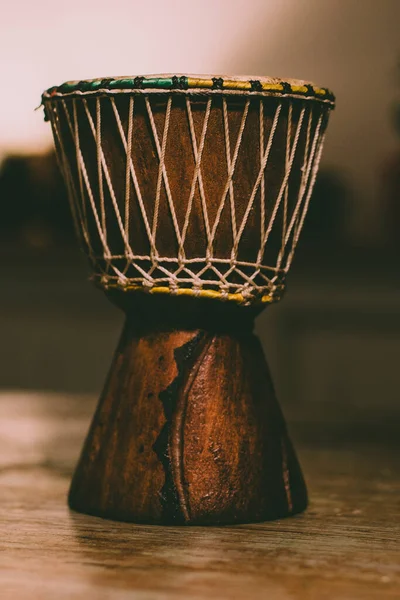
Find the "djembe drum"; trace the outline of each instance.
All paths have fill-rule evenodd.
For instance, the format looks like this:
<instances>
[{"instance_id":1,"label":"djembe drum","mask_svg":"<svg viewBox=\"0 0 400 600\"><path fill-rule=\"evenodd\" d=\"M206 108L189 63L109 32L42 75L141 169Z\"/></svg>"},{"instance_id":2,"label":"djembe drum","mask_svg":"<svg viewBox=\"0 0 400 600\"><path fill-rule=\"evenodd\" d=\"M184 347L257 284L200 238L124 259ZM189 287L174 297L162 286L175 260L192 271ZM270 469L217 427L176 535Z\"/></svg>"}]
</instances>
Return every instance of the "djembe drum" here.
<instances>
[{"instance_id":1,"label":"djembe drum","mask_svg":"<svg viewBox=\"0 0 400 600\"><path fill-rule=\"evenodd\" d=\"M77 511L120 520L153 523L211 524L257 521L285 516L303 510L308 502L304 481L276 400L262 349L252 330L255 316L267 305L280 299L306 213L319 163L328 116L335 100L329 91L300 81L265 78L254 79L163 75L151 77L120 78L72 82L47 90L42 97L46 118L51 122L59 162L67 185L76 228L93 273L93 280L126 314L126 323L71 486L68 503Z\"/></svg>"}]
</instances>

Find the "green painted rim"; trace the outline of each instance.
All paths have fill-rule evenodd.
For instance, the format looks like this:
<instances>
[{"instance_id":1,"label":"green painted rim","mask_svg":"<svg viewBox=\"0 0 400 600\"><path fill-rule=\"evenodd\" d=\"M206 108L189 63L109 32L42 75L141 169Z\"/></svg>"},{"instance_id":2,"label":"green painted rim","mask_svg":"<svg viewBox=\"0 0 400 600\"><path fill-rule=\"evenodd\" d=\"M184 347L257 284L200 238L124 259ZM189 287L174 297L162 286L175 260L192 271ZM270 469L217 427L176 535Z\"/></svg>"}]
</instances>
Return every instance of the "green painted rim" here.
<instances>
[{"instance_id":1,"label":"green painted rim","mask_svg":"<svg viewBox=\"0 0 400 600\"><path fill-rule=\"evenodd\" d=\"M128 93L158 93L170 91L174 92L204 94L210 93L243 94L270 96L297 97L322 102L333 108L335 103L335 97L329 89L319 87L311 83L298 80L283 80L274 78L262 77L249 79L237 77L176 75L161 75L159 76L145 76L108 78L66 82L61 85L50 88L43 93L42 101L59 97L70 96Z\"/></svg>"}]
</instances>

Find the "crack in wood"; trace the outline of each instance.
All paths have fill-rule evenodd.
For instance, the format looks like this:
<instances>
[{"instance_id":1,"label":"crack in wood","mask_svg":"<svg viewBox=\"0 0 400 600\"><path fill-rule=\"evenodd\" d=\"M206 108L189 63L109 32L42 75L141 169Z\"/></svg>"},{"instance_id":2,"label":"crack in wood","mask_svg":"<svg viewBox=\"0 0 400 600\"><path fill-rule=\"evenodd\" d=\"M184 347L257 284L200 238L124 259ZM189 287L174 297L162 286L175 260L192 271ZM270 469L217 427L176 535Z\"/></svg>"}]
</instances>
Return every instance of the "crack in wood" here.
<instances>
[{"instance_id":1,"label":"crack in wood","mask_svg":"<svg viewBox=\"0 0 400 600\"><path fill-rule=\"evenodd\" d=\"M182 421L178 414L182 409L182 401L178 403L182 388L186 391L185 379L193 367L193 357L197 356L199 345L206 336L205 332L199 332L188 342L174 350L174 358L176 363L178 374L170 385L158 395L163 407L166 420L157 439L153 445L153 449L163 466L165 474L165 482L160 492L160 497L162 509L162 517L167 523L180 524L188 520L188 515L182 488L182 477L177 473L176 462L181 463L183 459L181 450L183 441L180 437L177 444L171 442L173 435L175 420ZM171 446L175 446L175 459L173 458ZM175 461L175 470L172 466ZM182 471L180 465L178 472Z\"/></svg>"}]
</instances>

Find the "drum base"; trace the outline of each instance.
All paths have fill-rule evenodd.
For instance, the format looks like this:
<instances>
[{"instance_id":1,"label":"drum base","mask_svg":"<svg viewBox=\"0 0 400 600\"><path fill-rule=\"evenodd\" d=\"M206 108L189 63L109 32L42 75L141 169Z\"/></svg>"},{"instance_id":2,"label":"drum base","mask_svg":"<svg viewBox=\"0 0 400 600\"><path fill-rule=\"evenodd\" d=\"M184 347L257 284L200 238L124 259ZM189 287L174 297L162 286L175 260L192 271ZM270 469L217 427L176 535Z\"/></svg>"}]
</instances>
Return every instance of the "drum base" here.
<instances>
[{"instance_id":1,"label":"drum base","mask_svg":"<svg viewBox=\"0 0 400 600\"><path fill-rule=\"evenodd\" d=\"M253 522L283 517L305 510L307 503L307 495L301 471L287 434L283 417L278 406L261 345L248 326L234 332L215 327L178 329L172 325L150 327L136 314L129 313L111 369L71 485L68 504L76 511L117 520L154 524L214 525Z\"/></svg>"}]
</instances>

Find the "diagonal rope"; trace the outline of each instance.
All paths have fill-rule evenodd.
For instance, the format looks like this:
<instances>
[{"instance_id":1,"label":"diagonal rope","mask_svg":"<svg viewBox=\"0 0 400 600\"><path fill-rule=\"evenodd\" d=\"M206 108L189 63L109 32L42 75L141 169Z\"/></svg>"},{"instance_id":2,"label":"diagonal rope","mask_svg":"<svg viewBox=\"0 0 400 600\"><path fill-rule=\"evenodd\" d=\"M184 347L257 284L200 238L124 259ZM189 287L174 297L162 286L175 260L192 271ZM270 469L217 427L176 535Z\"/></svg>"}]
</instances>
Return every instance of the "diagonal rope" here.
<instances>
[{"instance_id":1,"label":"diagonal rope","mask_svg":"<svg viewBox=\"0 0 400 600\"><path fill-rule=\"evenodd\" d=\"M230 143L229 122L228 117L227 102L226 97L223 97L223 120L224 124L225 144L226 149L227 171L229 176L230 171L232 166L231 149ZM231 215L232 234L232 238L235 239L237 233L236 218L233 181L232 177L229 184L229 192ZM260 106L263 105L261 101Z\"/></svg>"},{"instance_id":2,"label":"diagonal rope","mask_svg":"<svg viewBox=\"0 0 400 600\"><path fill-rule=\"evenodd\" d=\"M134 165L133 166L132 154L128 152L129 146L132 147L133 137L133 103L132 105L132 117L129 117L128 128L128 141L127 141L123 128L121 120L115 101L114 97L111 96L110 99L122 143L127 155L130 173L134 186L144 224L149 241L152 255L157 255L155 242L147 215L136 172ZM132 130L129 134L129 128L132 127Z\"/></svg>"},{"instance_id":3,"label":"diagonal rope","mask_svg":"<svg viewBox=\"0 0 400 600\"><path fill-rule=\"evenodd\" d=\"M57 161L61 172L66 182L69 200L73 217L74 226L79 239L83 239L88 249L90 258L93 254L93 251L87 229L84 224L82 212L79 203L78 196L75 185L65 151L62 137L58 129L58 115L56 106L52 107L47 107L47 112L49 115L51 125L53 132L57 152L56 153Z\"/></svg>"},{"instance_id":4,"label":"diagonal rope","mask_svg":"<svg viewBox=\"0 0 400 600\"><path fill-rule=\"evenodd\" d=\"M293 163L299 139L306 108L304 105L299 117L294 140L288 165L286 169L282 184L276 201L274 209L272 212L270 220L262 241L257 260L257 264L261 263L268 238L273 226L284 192L286 186L289 178Z\"/></svg>"},{"instance_id":5,"label":"diagonal rope","mask_svg":"<svg viewBox=\"0 0 400 600\"><path fill-rule=\"evenodd\" d=\"M126 277L112 262L112 255L108 246L105 232L103 231L91 188L90 183L85 164L79 143L79 121L77 117L76 104L76 99L73 100L74 114L74 128L72 125L71 119L67 108L64 102L64 108L71 131L73 132L78 160L78 172L80 166L87 190L89 195L89 199L93 212L96 224L104 249L104 259L106 263L106 269L107 273L103 274L107 280L108 274L108 269L117 274L118 280L125 281ZM101 165L105 168L104 172L109 188L111 184L110 194L113 201L113 191L108 170L105 164L105 160L103 152L101 148L101 138L99 140L93 120L87 106L87 100L82 99L96 145L97 161L100 157ZM97 111L96 120L101 127L101 117ZM114 210L116 205L115 194L114 196ZM132 252L129 247L128 252L131 256ZM119 228L123 235L123 229ZM119 214L118 210L117 219Z\"/></svg>"},{"instance_id":6,"label":"diagonal rope","mask_svg":"<svg viewBox=\"0 0 400 600\"><path fill-rule=\"evenodd\" d=\"M285 167L287 170L290 157L292 126L293 105L290 101L288 108L287 127L286 144ZM288 204L289 198L289 179L285 189L284 196L283 209L282 232L282 240L286 236L287 222Z\"/></svg>"},{"instance_id":7,"label":"diagonal rope","mask_svg":"<svg viewBox=\"0 0 400 600\"><path fill-rule=\"evenodd\" d=\"M71 128L71 133L74 141L76 157L79 184L81 195L82 208L82 212L87 230L88 230L88 222L85 199L82 170L81 167L84 162L82 154L80 150L79 139L79 126L77 114L77 109L76 100L72 100L73 114L73 132ZM69 114L66 103L63 101L64 110L67 116L68 121L70 124ZM87 188L86 179L85 179L85 185ZM90 187L90 183L87 177L89 184Z\"/></svg>"},{"instance_id":8,"label":"diagonal rope","mask_svg":"<svg viewBox=\"0 0 400 600\"><path fill-rule=\"evenodd\" d=\"M261 229L260 234L260 239L261 241L265 230L265 170L261 179L260 196L260 221L261 221L260 225ZM263 158L264 148L264 103L263 99L260 99L259 114L260 138L259 139L260 165L261 166Z\"/></svg>"},{"instance_id":9,"label":"diagonal rope","mask_svg":"<svg viewBox=\"0 0 400 600\"><path fill-rule=\"evenodd\" d=\"M98 153L97 157L104 174L117 221L120 232L124 242L124 244L129 255L133 254L133 253L126 235L114 189L112 183L110 175L106 162L103 150L102 151L100 134L96 129L93 118L88 107L86 98L83 98L83 103L93 137L97 145L97 149ZM99 122L101 124L100 119Z\"/></svg>"},{"instance_id":10,"label":"diagonal rope","mask_svg":"<svg viewBox=\"0 0 400 600\"><path fill-rule=\"evenodd\" d=\"M199 188L206 234L208 247L211 234L206 201L202 176L201 171L201 163L212 103L212 98L208 99L204 118L199 147L197 145L196 135L195 131L192 111L189 98L186 98L186 107L189 124L192 145L195 162L195 166L184 223L182 234L182 245L179 249L180 255L184 256L184 251L183 246L185 241L190 218L197 181L199 182Z\"/></svg>"},{"instance_id":11,"label":"diagonal rope","mask_svg":"<svg viewBox=\"0 0 400 600\"><path fill-rule=\"evenodd\" d=\"M236 164L245 126L249 109L250 99L247 99L245 105L243 112L238 135L231 163L231 166L228 173L228 177L225 185L212 230L211 235L210 243L207 249L207 258L211 257L213 253L212 245L214 241L216 232L225 203L226 198L234 175Z\"/></svg>"},{"instance_id":12,"label":"diagonal rope","mask_svg":"<svg viewBox=\"0 0 400 600\"><path fill-rule=\"evenodd\" d=\"M297 246L300 234L303 227L308 208L315 182L318 171L323 147L325 136L326 135L322 135L319 141L318 145L318 149L316 153L312 170L311 178L308 190L299 224L295 234L291 251L286 262L285 270L286 272L289 268L293 259L294 252Z\"/></svg>"},{"instance_id":13,"label":"diagonal rope","mask_svg":"<svg viewBox=\"0 0 400 600\"><path fill-rule=\"evenodd\" d=\"M169 126L172 101L172 97L169 97L167 103L161 148L161 153L159 157L159 167L156 188L156 192L153 218L152 233L153 239L156 239L157 228L161 195L161 185L164 172L166 173L165 166L165 158L166 148ZM154 127L153 134L156 135L155 128L155 122Z\"/></svg>"},{"instance_id":14,"label":"diagonal rope","mask_svg":"<svg viewBox=\"0 0 400 600\"><path fill-rule=\"evenodd\" d=\"M309 115L306 136L303 166L302 167L302 175L298 198L285 238L284 238L277 262L277 267L279 268L283 259L286 247L290 238L291 233L300 217L300 211L305 192L307 188L315 154L317 142L320 136L321 118L319 121L315 130L313 143L309 152L313 113L311 108Z\"/></svg>"},{"instance_id":15,"label":"diagonal rope","mask_svg":"<svg viewBox=\"0 0 400 600\"><path fill-rule=\"evenodd\" d=\"M307 130L306 135L306 139L304 151L304 161L301 170L302 171L300 187L300 194L304 194L304 191L306 188L308 177L309 170L309 166L312 161L312 147L310 151L310 147L311 133L313 121L313 106L311 106L309 112ZM299 215L297 214L294 224L294 231L297 228Z\"/></svg>"},{"instance_id":16,"label":"diagonal rope","mask_svg":"<svg viewBox=\"0 0 400 600\"><path fill-rule=\"evenodd\" d=\"M316 155L317 151L317 147L321 140L321 131L323 119L323 115L320 115L314 133L313 141L311 147L309 154L308 153L308 147L306 157L307 163L307 167L303 183L302 191L303 197L309 183L310 173L312 169ZM299 223L300 216L298 214L294 227L294 235L296 235L297 230ZM311 133L311 125L310 130L308 142L308 146L310 145ZM312 121L312 117L313 113L312 108L311 110L310 121Z\"/></svg>"},{"instance_id":17,"label":"diagonal rope","mask_svg":"<svg viewBox=\"0 0 400 600\"><path fill-rule=\"evenodd\" d=\"M324 111L315 120L312 106L301 105L300 113L294 126L294 109L289 105L287 129L280 127L283 107L288 100L280 100L268 121L269 134L265 132L264 98L245 99L236 140L233 144L227 99L223 95L221 109L223 121L221 131L225 140L224 152L227 166L227 179L222 185L222 191L213 225L210 218L205 190L206 176L202 162L212 108L212 97L207 98L201 130L195 128L194 109L189 97L185 99L194 163L182 232L178 227L177 215L168 180L166 163L171 114L174 105L171 96L166 102L163 130L158 133L149 96L144 97L158 158L155 197L143 199L132 156L135 140L135 95L130 95L127 114L121 115L115 98L96 98L93 108L86 99L61 101L74 145L77 170L68 145L64 149L65 134L55 108L48 111L53 129L58 155L67 184L74 219L84 239L94 264L95 278L100 285L128 290L146 288L151 292L184 294L231 299L230 294L239 295L241 303L249 304L255 299L263 297L271 300L280 296L305 219L317 173L323 145ZM110 101L121 140L126 153L125 182L117 192L122 196L119 208L113 186L114 174L102 149L110 130L105 128L104 114L101 103ZM174 225L174 234L179 242L176 256L160 257L156 251L156 238L160 222L160 208L163 186ZM261 200L261 232L260 249L256 261L241 260L239 246L257 198ZM240 223L235 210L235 171L249 158L256 160L255 178ZM200 199L196 214L200 215L200 205L204 220L204 255L186 259L184 250L198 185ZM284 173L276 191L272 212L267 214L266 197L269 182L267 169L279 131L283 136L282 158ZM150 245L150 255L135 255L130 246L129 233L134 189ZM98 189L92 190L88 171L80 144L83 135L82 117L86 115L95 144L96 160L93 178L98 180ZM223 214L226 222L232 221L233 247L230 258L213 257L213 246ZM250 102L257 103L259 132L249 156L240 153ZM282 245L275 266L262 264L265 248L273 227L282 231ZM113 233L120 232L124 245L119 254L112 254L108 246L107 225L111 234L111 222L107 222L107 204L110 200L116 211L118 227L112 220ZM90 243L89 226L93 232L93 218L103 247L94 253ZM290 176L294 167L301 172L299 190L289 189ZM147 202L154 202L153 216L149 220L146 210ZM126 262L123 272L116 267L123 258ZM222 212L227 202L231 205L230 215ZM281 209L283 216L283 224L275 218ZM83 104L82 114L76 108L79 101Z\"/></svg>"},{"instance_id":18,"label":"diagonal rope","mask_svg":"<svg viewBox=\"0 0 400 600\"><path fill-rule=\"evenodd\" d=\"M70 131L74 141L76 152L77 167L81 190L82 202L84 204L83 182L85 183L90 205L92 209L98 233L104 249L106 261L111 255L110 251L105 238L102 229L94 198L84 159L79 144L79 125L76 108L76 98L73 101L73 107L74 123L72 123L71 117L65 101L62 99L62 103L67 120Z\"/></svg>"},{"instance_id":19,"label":"diagonal rope","mask_svg":"<svg viewBox=\"0 0 400 600\"><path fill-rule=\"evenodd\" d=\"M128 118L128 128L127 143L126 152L127 158L126 162L125 179L125 234L129 240L130 211L131 193L131 180L130 167L132 151L133 125L134 99L134 95L129 97Z\"/></svg>"},{"instance_id":20,"label":"diagonal rope","mask_svg":"<svg viewBox=\"0 0 400 600\"><path fill-rule=\"evenodd\" d=\"M244 215L238 233L234 242L233 252L237 253L237 249L244 230L258 190L266 168L272 145L275 134L278 124L282 106L280 103L275 112L273 121L266 149L262 159L258 175L255 183Z\"/></svg>"},{"instance_id":21,"label":"diagonal rope","mask_svg":"<svg viewBox=\"0 0 400 600\"><path fill-rule=\"evenodd\" d=\"M171 106L172 100L172 96L168 97L166 119L164 126L164 135L163 137L164 153L160 143L150 103L148 96L145 96L145 101L147 110L156 147L165 188L176 237L178 242L178 246L182 246L182 241L176 214L172 197L164 160L165 158L165 149L164 140L165 138L165 145L168 131Z\"/></svg>"},{"instance_id":22,"label":"diagonal rope","mask_svg":"<svg viewBox=\"0 0 400 600\"><path fill-rule=\"evenodd\" d=\"M98 186L100 198L100 207L102 227L105 238L107 240L107 228L106 219L105 202L103 182L103 178L101 158L102 153L101 138L101 111L100 98L96 97L96 148L97 164L98 182Z\"/></svg>"}]
</instances>

